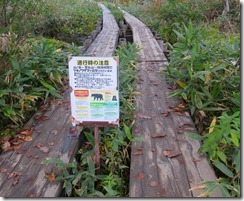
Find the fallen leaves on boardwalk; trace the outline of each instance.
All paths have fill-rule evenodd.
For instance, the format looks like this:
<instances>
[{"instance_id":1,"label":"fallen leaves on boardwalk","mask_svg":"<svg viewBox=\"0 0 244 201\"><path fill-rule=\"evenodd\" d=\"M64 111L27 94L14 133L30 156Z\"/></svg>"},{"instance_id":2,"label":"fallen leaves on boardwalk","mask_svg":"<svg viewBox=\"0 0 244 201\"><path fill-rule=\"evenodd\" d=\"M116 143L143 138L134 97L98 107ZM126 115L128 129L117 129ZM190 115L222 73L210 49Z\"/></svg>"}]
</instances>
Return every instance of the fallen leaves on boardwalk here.
<instances>
[{"instance_id":1,"label":"fallen leaves on boardwalk","mask_svg":"<svg viewBox=\"0 0 244 201\"><path fill-rule=\"evenodd\" d=\"M3 149L4 151L8 151L9 150L11 145L9 141L6 141L3 145Z\"/></svg>"},{"instance_id":2,"label":"fallen leaves on boardwalk","mask_svg":"<svg viewBox=\"0 0 244 201\"><path fill-rule=\"evenodd\" d=\"M3 173L7 173L7 169L5 168L0 168L0 172Z\"/></svg>"},{"instance_id":3,"label":"fallen leaves on boardwalk","mask_svg":"<svg viewBox=\"0 0 244 201\"><path fill-rule=\"evenodd\" d=\"M151 117L143 114L138 113L137 116L140 118L147 119L151 119Z\"/></svg>"},{"instance_id":4,"label":"fallen leaves on boardwalk","mask_svg":"<svg viewBox=\"0 0 244 201\"><path fill-rule=\"evenodd\" d=\"M1 139L0 140L0 147L2 147L2 151L5 152L9 151L14 150L14 151L19 149L20 148L21 148L23 142L28 142L32 141L32 136L31 136L33 131L30 129L26 129L21 131L20 131L13 136L14 137L8 136L4 137Z\"/></svg>"},{"instance_id":5,"label":"fallen leaves on boardwalk","mask_svg":"<svg viewBox=\"0 0 244 201\"><path fill-rule=\"evenodd\" d=\"M42 114L38 115L40 114L36 115L34 118L34 119L39 122L42 122L49 119L48 116L44 115L40 115Z\"/></svg>"},{"instance_id":6,"label":"fallen leaves on boardwalk","mask_svg":"<svg viewBox=\"0 0 244 201\"><path fill-rule=\"evenodd\" d=\"M170 114L170 110L168 110L164 112L161 112L161 114L162 114L166 117Z\"/></svg>"},{"instance_id":7,"label":"fallen leaves on boardwalk","mask_svg":"<svg viewBox=\"0 0 244 201\"><path fill-rule=\"evenodd\" d=\"M191 123L183 122L179 122L179 127L188 126L192 127L192 124Z\"/></svg>"},{"instance_id":8,"label":"fallen leaves on boardwalk","mask_svg":"<svg viewBox=\"0 0 244 201\"><path fill-rule=\"evenodd\" d=\"M165 137L167 135L164 133L160 133L156 134L152 134L151 137L154 138L158 138Z\"/></svg>"},{"instance_id":9,"label":"fallen leaves on boardwalk","mask_svg":"<svg viewBox=\"0 0 244 201\"><path fill-rule=\"evenodd\" d=\"M13 182L12 183L13 186L16 185L19 181L21 174L15 171L15 172L10 173L8 177L8 179L13 178Z\"/></svg>"},{"instance_id":10,"label":"fallen leaves on boardwalk","mask_svg":"<svg viewBox=\"0 0 244 201\"><path fill-rule=\"evenodd\" d=\"M137 177L135 178L139 180L144 179L145 176L144 173L139 173L135 176Z\"/></svg>"},{"instance_id":11,"label":"fallen leaves on boardwalk","mask_svg":"<svg viewBox=\"0 0 244 201\"><path fill-rule=\"evenodd\" d=\"M154 181L152 181L152 183L151 181L149 185L152 187L154 187L158 186L158 182Z\"/></svg>"},{"instance_id":12,"label":"fallen leaves on boardwalk","mask_svg":"<svg viewBox=\"0 0 244 201\"><path fill-rule=\"evenodd\" d=\"M51 173L48 177L48 182L52 182L55 181L56 177L54 173Z\"/></svg>"},{"instance_id":13,"label":"fallen leaves on boardwalk","mask_svg":"<svg viewBox=\"0 0 244 201\"><path fill-rule=\"evenodd\" d=\"M137 156L143 154L142 151L135 151L137 152L133 152L132 155Z\"/></svg>"},{"instance_id":14,"label":"fallen leaves on boardwalk","mask_svg":"<svg viewBox=\"0 0 244 201\"><path fill-rule=\"evenodd\" d=\"M181 103L176 106L169 106L170 109L175 112L180 112L184 111L185 107L186 106L182 103Z\"/></svg>"},{"instance_id":15,"label":"fallen leaves on boardwalk","mask_svg":"<svg viewBox=\"0 0 244 201\"><path fill-rule=\"evenodd\" d=\"M172 152L168 150L164 150L163 153L166 157L172 158L182 154L181 152Z\"/></svg>"},{"instance_id":16,"label":"fallen leaves on boardwalk","mask_svg":"<svg viewBox=\"0 0 244 201\"><path fill-rule=\"evenodd\" d=\"M39 142L36 146L38 149L44 153L46 153L50 150L49 149L40 143Z\"/></svg>"}]
</instances>

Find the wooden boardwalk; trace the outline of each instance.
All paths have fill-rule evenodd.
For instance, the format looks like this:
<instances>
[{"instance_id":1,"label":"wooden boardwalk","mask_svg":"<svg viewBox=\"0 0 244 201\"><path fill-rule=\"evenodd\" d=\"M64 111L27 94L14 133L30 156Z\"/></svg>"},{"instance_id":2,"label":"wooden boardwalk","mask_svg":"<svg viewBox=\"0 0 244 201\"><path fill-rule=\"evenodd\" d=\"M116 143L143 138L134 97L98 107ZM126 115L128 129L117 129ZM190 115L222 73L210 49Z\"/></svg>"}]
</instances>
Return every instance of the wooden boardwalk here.
<instances>
[{"instance_id":1,"label":"wooden boardwalk","mask_svg":"<svg viewBox=\"0 0 244 201\"><path fill-rule=\"evenodd\" d=\"M149 28L136 18L125 12L125 21L130 27L133 33L133 41L141 47L138 63L137 90L141 94L136 97L135 123L133 129L133 133L134 137L142 137L142 142L133 142L131 149L130 190L130 197L173 197L177 198L188 197L197 197L200 191L188 191L204 180L217 180L214 172L204 156L197 153L200 146L199 141L189 139L184 133L184 131L193 131L195 128L188 112L184 111L184 107L178 99L169 98L170 86L167 85L163 72L166 68L167 60L161 48ZM79 138L73 138L68 146L65 150L64 147L68 135L73 133L73 129L70 116L70 91L69 86L66 86L63 93L64 100L55 100L33 116L24 128L32 131L32 141L24 142L21 148L15 151L10 151L0 155L0 197L59 197L62 189L62 183L48 181L48 177L54 170L53 166L49 165L42 165L41 162L47 158L57 158L62 160L67 163L73 159L77 151L79 144ZM112 56L115 50L118 41L119 33L119 28L114 18L106 7L102 5L103 11L103 28L94 40L89 42L89 46L83 55L96 56ZM219 197L219 192L215 192L212 196Z\"/></svg>"},{"instance_id":2,"label":"wooden boardwalk","mask_svg":"<svg viewBox=\"0 0 244 201\"><path fill-rule=\"evenodd\" d=\"M63 147L67 138L68 134L73 132L70 115L70 100L69 102L70 91L68 85L63 94L63 100L55 100L45 108L43 107L41 112L36 113L30 121L25 125L25 129L32 129L32 141L26 142L23 143L21 148L15 151L10 151L0 155L0 197L56 197L60 196L62 188L62 183L58 182L48 182L48 175L52 173L54 167L43 165L40 163L47 158L57 158L67 162L71 161L76 153L79 143L79 138L73 138L66 151ZM84 54L86 55L99 56L112 56L116 48L119 32L119 28L114 18L110 13L108 9L101 5L103 9L103 28L96 38L89 47Z\"/></svg>"},{"instance_id":3,"label":"wooden boardwalk","mask_svg":"<svg viewBox=\"0 0 244 201\"><path fill-rule=\"evenodd\" d=\"M130 177L130 188L129 193L131 197L196 197L200 194L198 190L192 191L188 190L194 187L204 180L217 180L213 170L210 166L205 157L197 153L200 146L199 141L189 139L184 133L184 131L191 131L195 129L191 119L189 113L183 110L183 106L179 100L169 98L170 88L167 84L163 73L167 64L167 60L163 52L149 28L136 18L124 11L125 20L131 28L134 42L141 47L140 56L138 63L137 91L141 93L136 99L136 120L133 129L133 137L142 137L142 142L134 142L132 145ZM212 196L219 196L219 192L215 192Z\"/></svg>"}]
</instances>

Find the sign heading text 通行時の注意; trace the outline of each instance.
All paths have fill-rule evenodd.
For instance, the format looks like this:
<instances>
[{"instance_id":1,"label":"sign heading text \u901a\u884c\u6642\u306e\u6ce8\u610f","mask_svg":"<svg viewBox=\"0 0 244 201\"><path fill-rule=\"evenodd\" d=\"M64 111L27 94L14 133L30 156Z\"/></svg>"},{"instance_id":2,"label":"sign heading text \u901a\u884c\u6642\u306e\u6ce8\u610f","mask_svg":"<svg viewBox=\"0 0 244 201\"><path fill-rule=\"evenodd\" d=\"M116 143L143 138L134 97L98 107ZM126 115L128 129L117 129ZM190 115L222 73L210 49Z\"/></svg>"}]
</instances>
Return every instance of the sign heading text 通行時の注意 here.
<instances>
[{"instance_id":1,"label":"sign heading text \u901a\u884c\u6642\u306e\u6ce8\u610f","mask_svg":"<svg viewBox=\"0 0 244 201\"><path fill-rule=\"evenodd\" d=\"M69 62L69 82L72 89L71 96L71 104L72 124L78 124L84 122L112 122L118 124L119 114L119 101L118 78L118 62L116 58L112 57L85 57L73 56Z\"/></svg>"}]
</instances>

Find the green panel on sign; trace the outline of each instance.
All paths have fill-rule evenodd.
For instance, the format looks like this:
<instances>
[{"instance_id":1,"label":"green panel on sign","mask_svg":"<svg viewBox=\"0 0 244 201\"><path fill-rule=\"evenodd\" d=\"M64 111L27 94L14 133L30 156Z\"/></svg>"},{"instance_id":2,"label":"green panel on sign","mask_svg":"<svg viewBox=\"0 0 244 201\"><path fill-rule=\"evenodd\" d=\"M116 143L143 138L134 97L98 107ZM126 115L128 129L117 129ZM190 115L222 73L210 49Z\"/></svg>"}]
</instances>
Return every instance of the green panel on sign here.
<instances>
[{"instance_id":1,"label":"green panel on sign","mask_svg":"<svg viewBox=\"0 0 244 201\"><path fill-rule=\"evenodd\" d=\"M100 108L104 107L104 103L97 103L91 102L90 105L92 108Z\"/></svg>"},{"instance_id":2,"label":"green panel on sign","mask_svg":"<svg viewBox=\"0 0 244 201\"><path fill-rule=\"evenodd\" d=\"M116 102L114 103L104 103L104 106L107 107L117 107L118 105L118 103Z\"/></svg>"}]
</instances>

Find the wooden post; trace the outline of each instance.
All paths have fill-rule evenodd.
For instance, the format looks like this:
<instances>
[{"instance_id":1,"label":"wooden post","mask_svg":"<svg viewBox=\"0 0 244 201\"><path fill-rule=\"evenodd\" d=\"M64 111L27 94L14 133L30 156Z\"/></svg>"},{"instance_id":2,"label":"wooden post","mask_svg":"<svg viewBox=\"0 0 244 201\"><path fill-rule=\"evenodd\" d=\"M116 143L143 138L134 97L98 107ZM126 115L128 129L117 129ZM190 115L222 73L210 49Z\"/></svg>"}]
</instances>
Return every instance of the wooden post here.
<instances>
[{"instance_id":1,"label":"wooden post","mask_svg":"<svg viewBox=\"0 0 244 201\"><path fill-rule=\"evenodd\" d=\"M96 173L99 174L100 172L100 154L99 139L99 128L97 125L94 127L94 131L95 147L95 157L94 162L96 169Z\"/></svg>"}]
</instances>

